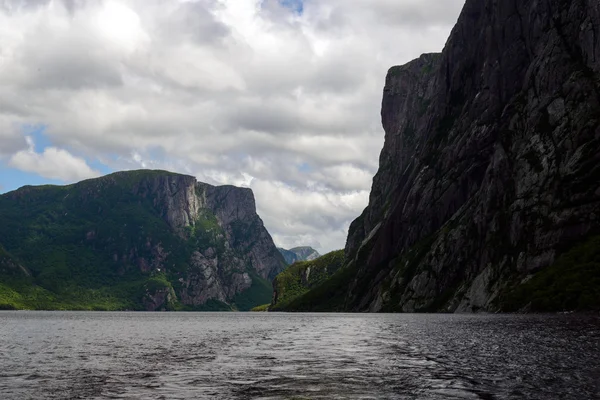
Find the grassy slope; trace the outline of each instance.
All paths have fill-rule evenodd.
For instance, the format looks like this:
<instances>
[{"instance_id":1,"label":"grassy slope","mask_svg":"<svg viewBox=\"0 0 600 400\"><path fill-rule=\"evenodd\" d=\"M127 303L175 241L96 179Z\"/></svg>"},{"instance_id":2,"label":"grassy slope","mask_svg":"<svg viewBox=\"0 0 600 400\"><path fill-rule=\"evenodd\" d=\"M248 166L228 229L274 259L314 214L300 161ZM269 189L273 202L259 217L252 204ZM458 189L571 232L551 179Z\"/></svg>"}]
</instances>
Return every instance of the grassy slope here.
<instances>
[{"instance_id":1,"label":"grassy slope","mask_svg":"<svg viewBox=\"0 0 600 400\"><path fill-rule=\"evenodd\" d=\"M340 269L328 279L307 292L291 300L286 304L273 308L274 311L314 312L341 312L346 310L345 301L348 288L357 272L355 268L348 266Z\"/></svg>"},{"instance_id":2,"label":"grassy slope","mask_svg":"<svg viewBox=\"0 0 600 400\"><path fill-rule=\"evenodd\" d=\"M270 305L271 304L264 304L259 306L258 306L251 309L250 311L253 312L265 312L269 311Z\"/></svg>"},{"instance_id":3,"label":"grassy slope","mask_svg":"<svg viewBox=\"0 0 600 400\"><path fill-rule=\"evenodd\" d=\"M234 298L233 303L238 311L248 311L259 305L268 303L271 299L272 295L272 286L270 282L253 273L250 274L252 281L252 285L250 288L239 294Z\"/></svg>"},{"instance_id":4,"label":"grassy slope","mask_svg":"<svg viewBox=\"0 0 600 400\"><path fill-rule=\"evenodd\" d=\"M0 197L0 241L33 272L32 280L6 280L1 295L5 294L5 301L12 299L12 305L21 308L48 309L141 309L142 305L140 301L147 281L151 284L150 276L142 273L133 266L112 260L113 255L121 256L134 248L144 248L142 241L146 234L166 243L173 241L166 225L152 210L151 200L142 201L132 194L128 186L133 176L125 175L113 185L106 178L68 186L52 186L32 187L22 190L22 195ZM100 239L87 240L88 231ZM6 286L10 286L12 290L8 299Z\"/></svg>"},{"instance_id":5,"label":"grassy slope","mask_svg":"<svg viewBox=\"0 0 600 400\"><path fill-rule=\"evenodd\" d=\"M194 249L210 246L222 251L222 231L212 213L207 210L202 214L195 229L191 230L187 241L174 234L155 208L152 198L143 198L132 193L132 187L142 179L168 173L160 171L133 171L67 186L28 187L0 197L0 241L9 252L32 272L32 277L15 276L0 269L0 307L32 309L101 309L106 310L143 309L142 299L146 291L178 285L178 279L189 268L187 262ZM141 271L130 259L152 259L154 246L159 243L167 254L164 264L170 266L168 275L155 276ZM219 302L210 302L200 308L175 305L175 309L194 310L230 310L229 306ZM262 290L263 296L251 306L261 303L272 292L269 287Z\"/></svg>"},{"instance_id":6,"label":"grassy slope","mask_svg":"<svg viewBox=\"0 0 600 400\"><path fill-rule=\"evenodd\" d=\"M270 310L290 310L290 306L297 298L301 297L325 282L337 272L342 267L344 260L344 255L343 250L338 250L327 254L317 259L311 261L297 262L281 273L274 279L274 289L278 293L277 303L271 305ZM307 281L306 272L310 267L310 271Z\"/></svg>"}]
</instances>

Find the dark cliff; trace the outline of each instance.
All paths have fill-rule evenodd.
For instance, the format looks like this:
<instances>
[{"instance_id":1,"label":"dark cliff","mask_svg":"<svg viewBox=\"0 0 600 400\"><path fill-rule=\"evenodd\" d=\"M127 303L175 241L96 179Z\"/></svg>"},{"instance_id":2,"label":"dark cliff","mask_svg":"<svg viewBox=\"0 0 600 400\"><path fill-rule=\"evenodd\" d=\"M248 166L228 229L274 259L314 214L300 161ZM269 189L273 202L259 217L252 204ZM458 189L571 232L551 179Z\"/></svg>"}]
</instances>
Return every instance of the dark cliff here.
<instances>
[{"instance_id":1,"label":"dark cliff","mask_svg":"<svg viewBox=\"0 0 600 400\"><path fill-rule=\"evenodd\" d=\"M11 266L12 278L6 266L0 275L3 290L13 289L14 303L26 308L52 308L147 309L226 309L230 307L247 309L270 300L270 280L285 268L285 263L256 212L252 190L229 186L217 187L198 182L193 177L165 172L144 170L117 173L67 186L25 187L0 197L0 240L14 261L2 263ZM31 273L28 277L14 278L16 266ZM38 299L41 290L43 299Z\"/></svg>"},{"instance_id":2,"label":"dark cliff","mask_svg":"<svg viewBox=\"0 0 600 400\"><path fill-rule=\"evenodd\" d=\"M385 141L367 209L351 225L346 247L348 267L354 274L347 284L346 309L378 311L461 311L505 309L505 300L523 284L554 267L560 254L571 254L578 243L592 241L600 229L600 2L589 0L506 1L468 0L442 53L426 55L404 66L390 69L385 84L382 111ZM567 298L559 294L551 308L587 308L597 288L586 285L585 276L597 276L597 267L587 267L578 288ZM524 297L515 307L529 309L533 299ZM555 279L565 274L557 270Z\"/></svg>"}]
</instances>

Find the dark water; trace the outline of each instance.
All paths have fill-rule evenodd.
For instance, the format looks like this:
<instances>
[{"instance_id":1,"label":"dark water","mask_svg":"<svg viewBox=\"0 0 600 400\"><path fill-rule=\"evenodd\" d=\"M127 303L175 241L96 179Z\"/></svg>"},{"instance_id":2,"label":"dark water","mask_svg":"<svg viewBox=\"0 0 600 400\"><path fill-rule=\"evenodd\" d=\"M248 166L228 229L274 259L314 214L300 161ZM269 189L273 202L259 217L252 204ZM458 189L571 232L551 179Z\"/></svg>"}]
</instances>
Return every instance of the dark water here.
<instances>
[{"instance_id":1,"label":"dark water","mask_svg":"<svg viewBox=\"0 0 600 400\"><path fill-rule=\"evenodd\" d=\"M0 312L0 399L287 399L600 399L600 320L598 316L365 315L332 314L149 313Z\"/></svg>"}]
</instances>

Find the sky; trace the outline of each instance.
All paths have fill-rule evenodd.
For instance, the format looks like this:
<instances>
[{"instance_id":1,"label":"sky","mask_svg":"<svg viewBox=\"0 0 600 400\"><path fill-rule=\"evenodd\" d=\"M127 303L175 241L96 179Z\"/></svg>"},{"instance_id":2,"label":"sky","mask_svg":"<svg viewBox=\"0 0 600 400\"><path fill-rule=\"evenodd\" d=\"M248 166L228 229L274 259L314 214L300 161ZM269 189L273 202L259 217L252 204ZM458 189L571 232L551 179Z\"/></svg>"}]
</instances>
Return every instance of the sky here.
<instances>
[{"instance_id":1,"label":"sky","mask_svg":"<svg viewBox=\"0 0 600 400\"><path fill-rule=\"evenodd\" d=\"M372 179L377 170L384 134L380 120L381 95L388 68L405 63L424 53L441 51L465 0L93 0L0 0L0 194L25 185L67 184L121 170L163 169L195 176L200 181L216 185L229 184L251 188L256 196L257 210L278 246L288 248L307 244L322 253L344 247L349 224L367 205Z\"/></svg>"}]
</instances>

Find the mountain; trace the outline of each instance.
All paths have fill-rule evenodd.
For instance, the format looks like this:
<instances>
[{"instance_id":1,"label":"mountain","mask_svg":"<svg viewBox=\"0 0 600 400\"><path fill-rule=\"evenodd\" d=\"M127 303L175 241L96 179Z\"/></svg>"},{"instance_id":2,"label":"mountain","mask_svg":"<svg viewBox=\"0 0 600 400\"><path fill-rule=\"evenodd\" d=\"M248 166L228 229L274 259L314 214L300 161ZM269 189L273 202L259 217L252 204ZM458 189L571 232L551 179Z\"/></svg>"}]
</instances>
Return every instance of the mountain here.
<instances>
[{"instance_id":1,"label":"mountain","mask_svg":"<svg viewBox=\"0 0 600 400\"><path fill-rule=\"evenodd\" d=\"M404 66L392 67L386 76L381 115L386 138L367 208L350 226L345 252L347 260L342 271L316 304L328 304L332 294L342 297L342 309L352 311L543 311L600 309L600 33L600 2L585 0L512 1L468 0L441 54L426 54Z\"/></svg>"},{"instance_id":2,"label":"mountain","mask_svg":"<svg viewBox=\"0 0 600 400\"><path fill-rule=\"evenodd\" d=\"M143 170L117 173L67 186L25 187L0 196L0 300L5 308L88 309L198 310L238 308L244 310L269 301L271 297L271 280L287 266L256 212L254 196L250 189L227 186L217 187L196 181L193 177L161 171Z\"/></svg>"},{"instance_id":3,"label":"mountain","mask_svg":"<svg viewBox=\"0 0 600 400\"><path fill-rule=\"evenodd\" d=\"M305 307L303 304L311 300L302 297L312 289L317 287L334 275L343 265L344 259L344 254L343 250L338 250L312 260L296 262L278 275L273 279L273 296L272 301L269 307L270 310L299 310Z\"/></svg>"},{"instance_id":4,"label":"mountain","mask_svg":"<svg viewBox=\"0 0 600 400\"><path fill-rule=\"evenodd\" d=\"M321 256L316 250L311 247L307 246L303 246L301 247L297 247L287 250L282 248L278 248L279 251L283 256L287 264L290 265L298 261L308 261L313 260Z\"/></svg>"}]
</instances>

